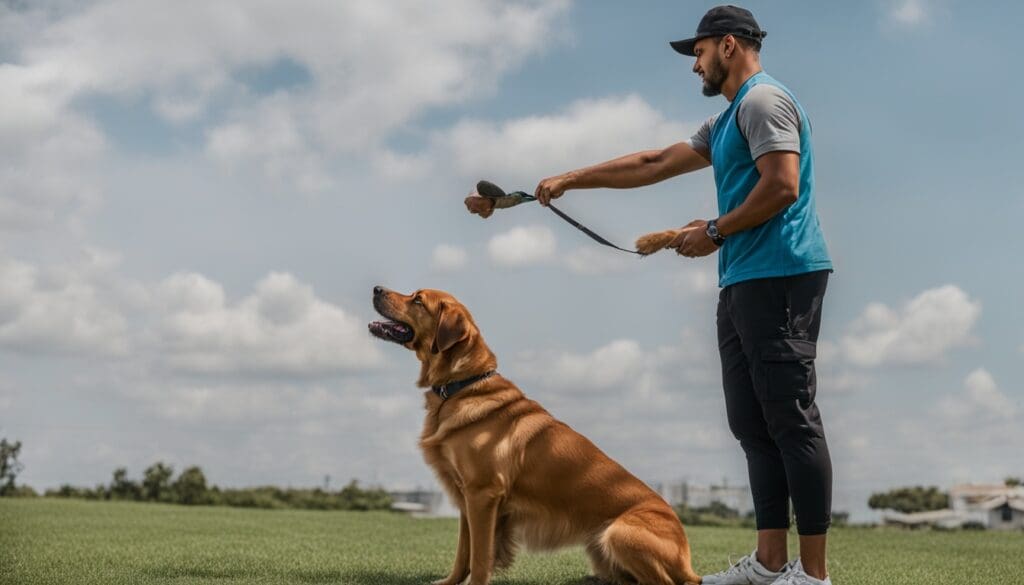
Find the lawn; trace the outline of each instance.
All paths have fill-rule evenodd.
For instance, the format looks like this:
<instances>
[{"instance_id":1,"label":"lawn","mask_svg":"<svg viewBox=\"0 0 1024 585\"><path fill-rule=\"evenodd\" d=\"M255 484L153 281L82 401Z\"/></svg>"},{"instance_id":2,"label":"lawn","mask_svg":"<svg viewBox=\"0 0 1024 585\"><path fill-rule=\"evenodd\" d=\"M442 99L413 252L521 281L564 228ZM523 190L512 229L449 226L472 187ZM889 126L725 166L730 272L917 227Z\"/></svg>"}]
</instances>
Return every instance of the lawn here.
<instances>
[{"instance_id":1,"label":"lawn","mask_svg":"<svg viewBox=\"0 0 1024 585\"><path fill-rule=\"evenodd\" d=\"M457 525L454 519L415 519L391 513L279 511L47 499L0 499L0 584L150 584L237 583L383 585L423 585L448 573L457 537ZM1024 584L1024 533L902 531L858 528L834 529L831 542L830 573L835 584L891 585L941 583L974 584ZM496 585L580 585L588 569L581 549L569 549L556 554L522 554L513 567L493 580ZM698 572L716 571L753 548L753 532L726 528L689 527Z\"/></svg>"}]
</instances>

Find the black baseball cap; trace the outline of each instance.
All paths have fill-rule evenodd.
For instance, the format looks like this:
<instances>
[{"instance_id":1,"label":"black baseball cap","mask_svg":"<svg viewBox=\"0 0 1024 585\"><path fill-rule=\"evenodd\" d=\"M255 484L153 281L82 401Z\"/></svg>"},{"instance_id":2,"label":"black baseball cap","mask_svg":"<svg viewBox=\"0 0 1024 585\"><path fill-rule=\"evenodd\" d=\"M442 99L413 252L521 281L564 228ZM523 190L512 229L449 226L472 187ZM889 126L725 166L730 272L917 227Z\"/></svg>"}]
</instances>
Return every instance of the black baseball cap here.
<instances>
[{"instance_id":1,"label":"black baseball cap","mask_svg":"<svg viewBox=\"0 0 1024 585\"><path fill-rule=\"evenodd\" d=\"M750 11L733 5L725 5L711 8L701 20L697 28L696 34L693 38L670 42L673 49L682 54L694 57L694 44L702 38L722 36L729 34L752 39L759 42L767 35L767 31L762 31Z\"/></svg>"}]
</instances>

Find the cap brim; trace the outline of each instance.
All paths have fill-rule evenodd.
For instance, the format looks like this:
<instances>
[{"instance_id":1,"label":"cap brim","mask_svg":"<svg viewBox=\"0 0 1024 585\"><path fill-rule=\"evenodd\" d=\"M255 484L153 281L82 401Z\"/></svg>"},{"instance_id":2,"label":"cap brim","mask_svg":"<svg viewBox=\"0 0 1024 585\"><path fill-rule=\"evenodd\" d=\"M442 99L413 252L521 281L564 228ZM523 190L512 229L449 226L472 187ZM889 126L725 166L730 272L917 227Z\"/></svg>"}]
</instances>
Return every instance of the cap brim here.
<instances>
[{"instance_id":1,"label":"cap brim","mask_svg":"<svg viewBox=\"0 0 1024 585\"><path fill-rule=\"evenodd\" d=\"M689 56L695 56L694 49L696 42L705 37L701 36L693 38L670 42L670 46L678 53Z\"/></svg>"}]
</instances>

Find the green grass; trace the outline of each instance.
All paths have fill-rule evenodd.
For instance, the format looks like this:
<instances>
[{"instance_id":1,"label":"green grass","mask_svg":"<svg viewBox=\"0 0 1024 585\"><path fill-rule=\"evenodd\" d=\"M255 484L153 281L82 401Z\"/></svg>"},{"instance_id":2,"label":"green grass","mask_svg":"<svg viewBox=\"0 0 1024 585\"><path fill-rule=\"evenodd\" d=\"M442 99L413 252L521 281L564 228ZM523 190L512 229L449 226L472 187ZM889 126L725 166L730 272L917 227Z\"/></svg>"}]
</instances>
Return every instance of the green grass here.
<instances>
[{"instance_id":1,"label":"green grass","mask_svg":"<svg viewBox=\"0 0 1024 585\"><path fill-rule=\"evenodd\" d=\"M167 584L240 583L379 585L423 585L448 574L457 537L457 523L451 519L420 520L388 513L281 511L41 499L0 499L0 584ZM943 583L972 584L1024 584L1024 533L964 532L908 532L893 530L849 528L833 530L830 543L830 570L834 584L889 585ZM496 585L580 585L588 570L582 549L569 549L555 554L522 554L513 567L493 580ZM697 572L713 572L754 547L753 532L745 529L689 527Z\"/></svg>"}]
</instances>

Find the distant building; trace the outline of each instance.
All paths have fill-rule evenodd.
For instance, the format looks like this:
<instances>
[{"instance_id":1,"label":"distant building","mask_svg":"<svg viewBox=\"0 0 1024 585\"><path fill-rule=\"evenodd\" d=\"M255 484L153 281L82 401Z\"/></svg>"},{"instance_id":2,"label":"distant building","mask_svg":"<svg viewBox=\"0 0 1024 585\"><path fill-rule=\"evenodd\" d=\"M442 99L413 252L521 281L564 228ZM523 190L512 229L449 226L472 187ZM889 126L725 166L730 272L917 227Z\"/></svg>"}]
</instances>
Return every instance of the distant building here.
<instances>
[{"instance_id":1,"label":"distant building","mask_svg":"<svg viewBox=\"0 0 1024 585\"><path fill-rule=\"evenodd\" d=\"M724 479L721 485L710 485L706 486L693 484L687 481L667 483L657 482L650 482L650 487L660 495L672 506L685 505L691 508L702 508L718 502L745 515L753 511L753 502L749 487L744 485L736 486L729 485Z\"/></svg>"},{"instance_id":2,"label":"distant building","mask_svg":"<svg viewBox=\"0 0 1024 585\"><path fill-rule=\"evenodd\" d=\"M420 489L405 491L393 491L389 492L392 502L392 510L404 512L417 517L443 517L458 516L458 511L451 505L446 495L439 491Z\"/></svg>"},{"instance_id":3,"label":"distant building","mask_svg":"<svg viewBox=\"0 0 1024 585\"><path fill-rule=\"evenodd\" d=\"M950 508L939 510L907 514L891 511L883 513L883 523L890 525L904 526L909 528L929 526L945 528L957 528L971 525L994 530L1024 530L1024 487L1020 486L1011 487L997 484L961 484L950 488Z\"/></svg>"}]
</instances>

